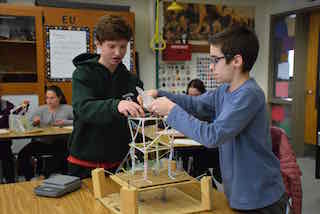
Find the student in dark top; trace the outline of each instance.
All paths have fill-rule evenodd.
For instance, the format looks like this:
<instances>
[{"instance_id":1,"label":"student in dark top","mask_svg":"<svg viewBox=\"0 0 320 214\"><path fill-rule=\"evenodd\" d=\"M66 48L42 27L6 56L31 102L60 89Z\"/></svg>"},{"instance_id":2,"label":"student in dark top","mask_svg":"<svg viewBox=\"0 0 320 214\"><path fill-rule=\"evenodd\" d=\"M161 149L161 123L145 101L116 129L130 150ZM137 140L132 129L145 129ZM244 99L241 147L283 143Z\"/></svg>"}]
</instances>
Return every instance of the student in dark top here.
<instances>
[{"instance_id":1,"label":"student in dark top","mask_svg":"<svg viewBox=\"0 0 320 214\"><path fill-rule=\"evenodd\" d=\"M198 96L206 92L206 89L204 83L199 79L194 79L190 81L187 87L186 94L192 96Z\"/></svg>"},{"instance_id":2,"label":"student in dark top","mask_svg":"<svg viewBox=\"0 0 320 214\"><path fill-rule=\"evenodd\" d=\"M132 32L130 27L122 18L114 16L105 16L100 18L96 26L96 45L101 54L82 54L76 57L73 62L76 67L72 79L72 102L74 113L74 127L73 132L69 140L70 146L70 155L68 158L69 164L68 166L69 174L83 178L90 177L92 169L99 167L112 171L117 168L129 150L130 134L126 116L130 115L135 116L144 116L144 112L141 106L135 102L124 99L125 95L132 94L133 101L137 96L136 86L142 87L142 83L134 74L130 73L122 62L126 52L128 43L132 36Z\"/></svg>"},{"instance_id":3,"label":"student in dark top","mask_svg":"<svg viewBox=\"0 0 320 214\"><path fill-rule=\"evenodd\" d=\"M9 141L0 141L0 159L2 164L2 168L4 177L5 178L7 183L12 183L15 181L14 176L14 167L13 156L11 148L12 142L11 144L11 140L7 140ZM4 100L3 100L0 95L0 127L1 129L5 128L9 128L9 121L8 123L9 118L10 110L14 108L14 105L8 101Z\"/></svg>"}]
</instances>

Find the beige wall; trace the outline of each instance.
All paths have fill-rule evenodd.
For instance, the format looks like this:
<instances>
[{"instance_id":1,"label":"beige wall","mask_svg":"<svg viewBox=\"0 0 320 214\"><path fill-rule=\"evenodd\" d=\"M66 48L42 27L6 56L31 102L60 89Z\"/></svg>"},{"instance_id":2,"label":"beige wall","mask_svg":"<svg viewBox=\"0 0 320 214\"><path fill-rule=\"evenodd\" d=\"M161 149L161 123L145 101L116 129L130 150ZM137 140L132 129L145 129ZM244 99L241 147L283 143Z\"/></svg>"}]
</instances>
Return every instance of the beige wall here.
<instances>
[{"instance_id":1,"label":"beige wall","mask_svg":"<svg viewBox=\"0 0 320 214\"><path fill-rule=\"evenodd\" d=\"M182 2L204 3L211 4L221 4L240 6L255 6L256 9L255 14L255 22L256 30L260 43L260 52L256 63L253 69L252 76L255 77L258 82L267 94L268 80L269 46L270 15L287 11L294 10L319 5L320 3L309 3L305 0L178 0ZM155 61L154 54L149 47L150 38L153 33L154 17L154 4L155 0L90 0L90 2L100 4L108 4L125 5L130 6L132 12L134 12L136 16L136 48L139 53L140 74L146 89L155 88ZM34 0L8 0L9 3L28 3L33 4ZM67 0L69 1L84 2L88 3L88 0Z\"/></svg>"}]
</instances>

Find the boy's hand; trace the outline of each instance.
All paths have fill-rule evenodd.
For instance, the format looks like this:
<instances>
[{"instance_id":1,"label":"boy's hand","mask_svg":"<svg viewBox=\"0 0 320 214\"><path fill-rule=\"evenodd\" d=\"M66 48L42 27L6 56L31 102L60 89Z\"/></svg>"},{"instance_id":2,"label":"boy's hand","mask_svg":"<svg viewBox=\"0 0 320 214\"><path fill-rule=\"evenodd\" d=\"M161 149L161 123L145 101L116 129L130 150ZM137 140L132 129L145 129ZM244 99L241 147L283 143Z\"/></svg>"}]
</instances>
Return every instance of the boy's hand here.
<instances>
[{"instance_id":1,"label":"boy's hand","mask_svg":"<svg viewBox=\"0 0 320 214\"><path fill-rule=\"evenodd\" d=\"M145 115L145 114L141 106L136 103L132 101L123 100L119 102L118 107L118 111L126 116L130 115L134 117L144 117Z\"/></svg>"},{"instance_id":2,"label":"boy's hand","mask_svg":"<svg viewBox=\"0 0 320 214\"><path fill-rule=\"evenodd\" d=\"M40 123L40 117L39 116L35 116L33 119L32 125L34 126L38 126Z\"/></svg>"},{"instance_id":3,"label":"boy's hand","mask_svg":"<svg viewBox=\"0 0 320 214\"><path fill-rule=\"evenodd\" d=\"M152 89L150 90L144 91L144 94L148 96L150 96L154 98L156 98L158 95L158 91L156 89ZM143 106L143 100L141 95L138 95L137 100L140 105Z\"/></svg>"},{"instance_id":4,"label":"boy's hand","mask_svg":"<svg viewBox=\"0 0 320 214\"><path fill-rule=\"evenodd\" d=\"M53 125L58 126L63 126L64 124L64 120L60 119L58 119L58 121L57 119Z\"/></svg>"},{"instance_id":5,"label":"boy's hand","mask_svg":"<svg viewBox=\"0 0 320 214\"><path fill-rule=\"evenodd\" d=\"M161 116L165 116L169 114L172 109L176 104L168 99L167 97L161 97L152 102L152 103L149 110L152 112L157 114Z\"/></svg>"},{"instance_id":6,"label":"boy's hand","mask_svg":"<svg viewBox=\"0 0 320 214\"><path fill-rule=\"evenodd\" d=\"M150 89L152 90L148 90L143 93L145 93L150 96L154 98L157 98L158 94L158 90L154 89Z\"/></svg>"}]
</instances>

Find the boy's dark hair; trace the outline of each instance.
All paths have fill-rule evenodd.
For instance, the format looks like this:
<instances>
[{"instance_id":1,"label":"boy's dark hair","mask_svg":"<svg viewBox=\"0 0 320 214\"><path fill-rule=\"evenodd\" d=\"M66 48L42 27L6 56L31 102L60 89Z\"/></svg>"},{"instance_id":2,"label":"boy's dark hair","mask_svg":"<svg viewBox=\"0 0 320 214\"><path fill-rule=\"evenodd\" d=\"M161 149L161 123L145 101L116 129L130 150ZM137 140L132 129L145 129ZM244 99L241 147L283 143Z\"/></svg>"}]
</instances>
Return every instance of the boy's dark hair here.
<instances>
[{"instance_id":1,"label":"boy's dark hair","mask_svg":"<svg viewBox=\"0 0 320 214\"><path fill-rule=\"evenodd\" d=\"M67 102L64 94L60 87L56 86L57 85L54 85L46 87L46 92L49 91L51 91L55 93L58 98L60 98L60 100L59 104L67 104Z\"/></svg>"},{"instance_id":2,"label":"boy's dark hair","mask_svg":"<svg viewBox=\"0 0 320 214\"><path fill-rule=\"evenodd\" d=\"M206 91L203 81L202 81L199 79L194 79L190 81L187 87L187 89L186 93L188 94L189 87L190 88L195 88L202 94L206 92Z\"/></svg>"},{"instance_id":3,"label":"boy's dark hair","mask_svg":"<svg viewBox=\"0 0 320 214\"><path fill-rule=\"evenodd\" d=\"M105 15L101 17L96 25L96 39L99 43L103 43L105 41L112 41L124 39L128 41L130 41L130 40L132 36L132 31L130 26L121 17Z\"/></svg>"},{"instance_id":4,"label":"boy's dark hair","mask_svg":"<svg viewBox=\"0 0 320 214\"><path fill-rule=\"evenodd\" d=\"M254 31L245 26L234 26L223 31L210 36L209 39L209 44L212 45L217 46L221 48L221 52L224 54L227 64L232 60L234 56L238 54L242 56L243 60L243 71L250 72L257 58L259 49L259 42L257 37Z\"/></svg>"}]
</instances>

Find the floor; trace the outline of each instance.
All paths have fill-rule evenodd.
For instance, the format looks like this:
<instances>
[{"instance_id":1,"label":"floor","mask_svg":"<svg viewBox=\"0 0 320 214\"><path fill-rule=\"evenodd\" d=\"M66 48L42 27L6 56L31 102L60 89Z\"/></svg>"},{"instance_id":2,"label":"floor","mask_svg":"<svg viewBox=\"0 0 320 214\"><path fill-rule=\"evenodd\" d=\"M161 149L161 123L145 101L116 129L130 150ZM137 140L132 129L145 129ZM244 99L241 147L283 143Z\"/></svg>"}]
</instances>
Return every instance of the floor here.
<instances>
[{"instance_id":1,"label":"floor","mask_svg":"<svg viewBox=\"0 0 320 214\"><path fill-rule=\"evenodd\" d=\"M298 158L297 160L303 175L302 176L302 182L303 198L302 213L305 214L319 214L320 212L320 179L315 179L315 161L313 157L304 157L302 158Z\"/></svg>"}]
</instances>

